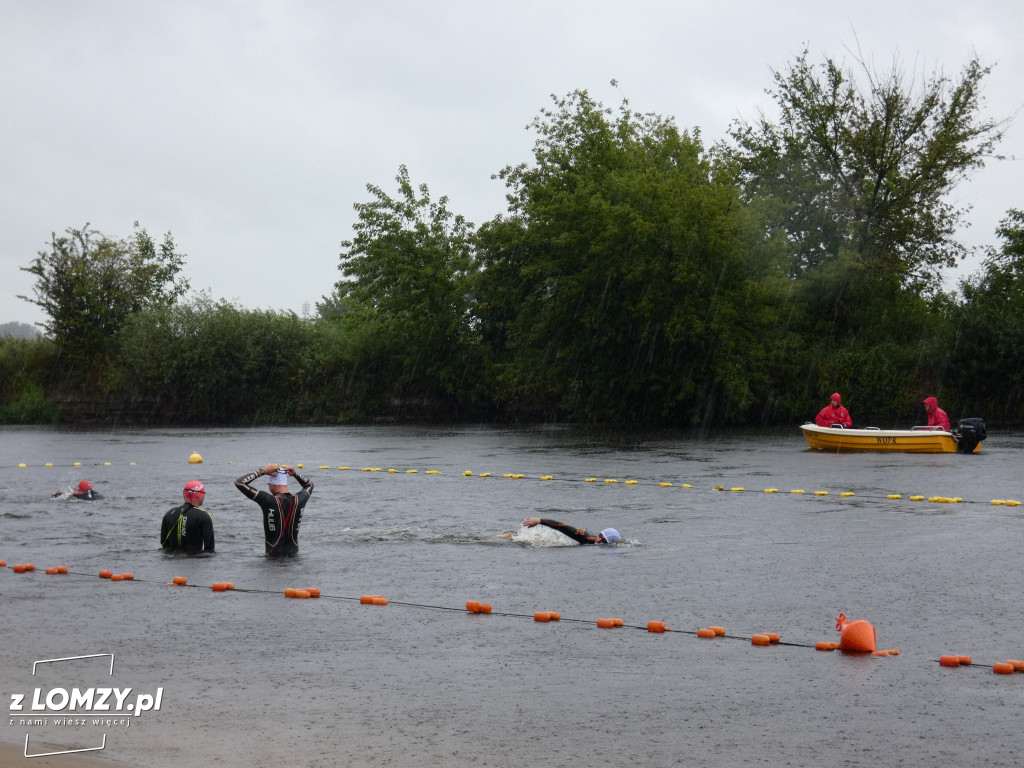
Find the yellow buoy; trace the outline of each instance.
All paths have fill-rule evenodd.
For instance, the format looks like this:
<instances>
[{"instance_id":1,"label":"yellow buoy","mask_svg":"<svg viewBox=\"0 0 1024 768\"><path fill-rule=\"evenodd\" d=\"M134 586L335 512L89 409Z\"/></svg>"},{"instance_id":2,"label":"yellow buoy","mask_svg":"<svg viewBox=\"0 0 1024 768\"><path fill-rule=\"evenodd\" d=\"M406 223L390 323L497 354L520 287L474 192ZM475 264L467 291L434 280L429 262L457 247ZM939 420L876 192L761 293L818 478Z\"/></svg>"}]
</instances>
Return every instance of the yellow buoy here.
<instances>
[{"instance_id":1,"label":"yellow buoy","mask_svg":"<svg viewBox=\"0 0 1024 768\"><path fill-rule=\"evenodd\" d=\"M202 457L197 452L193 452L188 459L188 463L195 464L202 463L203 461Z\"/></svg>"},{"instance_id":2,"label":"yellow buoy","mask_svg":"<svg viewBox=\"0 0 1024 768\"><path fill-rule=\"evenodd\" d=\"M886 499L902 499L902 495L900 494L888 494Z\"/></svg>"}]
</instances>

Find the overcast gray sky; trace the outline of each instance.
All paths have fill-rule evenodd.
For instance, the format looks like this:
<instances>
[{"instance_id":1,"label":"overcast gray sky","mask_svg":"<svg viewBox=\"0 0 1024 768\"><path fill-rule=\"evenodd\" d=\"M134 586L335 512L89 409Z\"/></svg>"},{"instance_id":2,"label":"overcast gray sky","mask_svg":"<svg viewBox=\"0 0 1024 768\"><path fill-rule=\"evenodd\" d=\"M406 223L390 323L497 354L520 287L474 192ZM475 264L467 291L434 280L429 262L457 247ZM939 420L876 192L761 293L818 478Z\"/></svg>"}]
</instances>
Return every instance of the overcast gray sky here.
<instances>
[{"instance_id":1,"label":"overcast gray sky","mask_svg":"<svg viewBox=\"0 0 1024 768\"><path fill-rule=\"evenodd\" d=\"M698 128L708 146L725 136L730 123L770 107L771 69L784 69L808 45L813 63L827 56L853 64L857 51L884 73L897 58L909 74L927 75L938 69L955 78L974 55L995 68L985 83L986 116L1008 118L1024 105L1023 6L1020 0L809 2L650 0L435 0L172 0L0 0L0 268L3 272L0 321L41 321L39 308L14 297L31 294L33 277L19 270L47 246L51 233L89 224L109 237L127 237L136 219L157 240L172 231L192 287L250 308L309 311L337 280L340 243L352 235L353 203L369 200L368 182L394 195L399 164L408 165L413 184L427 183L434 199L447 194L450 209L478 225L505 211L504 186L490 176L508 164L532 161L533 134L524 127L556 95L583 88L610 107L627 97L633 109L672 117L684 129ZM974 245L995 244L994 229L1009 207L1023 208L1024 115L1007 129L1001 151L1019 158L991 164L958 190L957 202L974 208L964 240Z\"/></svg>"}]
</instances>

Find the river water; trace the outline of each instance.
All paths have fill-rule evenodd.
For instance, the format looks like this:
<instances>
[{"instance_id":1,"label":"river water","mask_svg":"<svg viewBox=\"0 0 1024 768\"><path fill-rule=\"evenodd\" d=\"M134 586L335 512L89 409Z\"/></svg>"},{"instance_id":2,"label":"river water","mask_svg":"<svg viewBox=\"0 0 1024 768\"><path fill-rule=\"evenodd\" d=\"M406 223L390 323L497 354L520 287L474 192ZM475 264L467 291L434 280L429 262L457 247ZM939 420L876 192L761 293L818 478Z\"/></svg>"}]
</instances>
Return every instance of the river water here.
<instances>
[{"instance_id":1,"label":"river water","mask_svg":"<svg viewBox=\"0 0 1024 768\"><path fill-rule=\"evenodd\" d=\"M978 455L829 454L809 451L797 429L696 435L593 433L566 428L388 427L90 431L34 428L0 428L0 606L0 682L3 698L61 687L113 686L162 696L160 708L111 724L57 725L52 712L33 725L13 710L0 739L71 749L106 744L92 755L142 766L595 766L599 765L1018 766L1024 759L1024 675L993 675L992 663L1024 658L1019 605L1024 587L1021 508L990 501L1024 499L1020 472L1024 434L991 434ZM269 462L301 464L316 486L303 520L298 558L266 559L258 508L233 488L232 479ZM213 557L174 557L157 551L160 520L193 477L206 483L218 543ZM814 650L819 640L839 640L834 618L840 613L875 625L879 649L900 649L899 656L879 657ZM626 539L614 547L562 546L558 535L519 528L524 516L549 517L593 530L614 525ZM84 477L107 497L99 503L50 499ZM50 663L33 677L33 661L113 653L113 676L104 657ZM937 664L942 654L970 654L976 666L951 669ZM764 630L781 634L782 644L757 648L749 637ZM321 599L286 599L288 587L318 587ZM492 604L490 616L465 613L470 599ZM698 639L697 628L725 626L726 637ZM101 569L134 574L132 582L99 579ZM561 622L534 622L535 611L559 611ZM663 620L675 633L647 633L649 620ZM388 606L360 605L360 595L384 595ZM597 618L623 618L622 628L598 629ZM233 581L236 591L212 592L211 583ZM16 563L34 563L36 572L15 574ZM42 569L60 564L68 575L46 575ZM168 586L174 576L187 576L188 587Z\"/></svg>"}]
</instances>

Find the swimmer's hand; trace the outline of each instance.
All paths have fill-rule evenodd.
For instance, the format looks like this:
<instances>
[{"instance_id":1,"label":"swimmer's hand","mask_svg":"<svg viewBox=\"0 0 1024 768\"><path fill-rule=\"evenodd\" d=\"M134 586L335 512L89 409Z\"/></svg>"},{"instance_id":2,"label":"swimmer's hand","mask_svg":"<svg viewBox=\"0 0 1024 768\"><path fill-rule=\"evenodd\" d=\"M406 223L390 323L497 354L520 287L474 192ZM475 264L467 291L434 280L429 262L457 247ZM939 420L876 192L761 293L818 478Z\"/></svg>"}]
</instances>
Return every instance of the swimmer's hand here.
<instances>
[{"instance_id":1,"label":"swimmer's hand","mask_svg":"<svg viewBox=\"0 0 1024 768\"><path fill-rule=\"evenodd\" d=\"M537 517L527 517L523 522L523 527L533 527L541 523L541 519Z\"/></svg>"}]
</instances>

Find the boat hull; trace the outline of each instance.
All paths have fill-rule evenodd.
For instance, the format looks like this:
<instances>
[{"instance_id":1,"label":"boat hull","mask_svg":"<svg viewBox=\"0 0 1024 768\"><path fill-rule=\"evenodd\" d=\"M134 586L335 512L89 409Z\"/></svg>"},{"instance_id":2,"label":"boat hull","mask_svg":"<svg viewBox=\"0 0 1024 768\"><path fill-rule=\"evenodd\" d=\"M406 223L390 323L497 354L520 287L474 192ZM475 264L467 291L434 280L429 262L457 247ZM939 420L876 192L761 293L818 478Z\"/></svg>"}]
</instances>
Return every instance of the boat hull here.
<instances>
[{"instance_id":1,"label":"boat hull","mask_svg":"<svg viewBox=\"0 0 1024 768\"><path fill-rule=\"evenodd\" d=\"M804 424L801 429L810 448L835 452L861 451L915 453L953 453L957 451L957 440L951 433L937 430L834 429L821 427L811 424ZM980 452L980 442L973 451Z\"/></svg>"}]
</instances>

